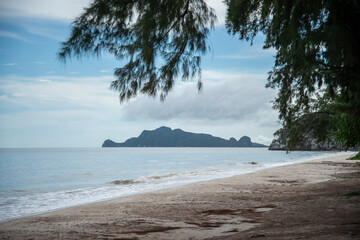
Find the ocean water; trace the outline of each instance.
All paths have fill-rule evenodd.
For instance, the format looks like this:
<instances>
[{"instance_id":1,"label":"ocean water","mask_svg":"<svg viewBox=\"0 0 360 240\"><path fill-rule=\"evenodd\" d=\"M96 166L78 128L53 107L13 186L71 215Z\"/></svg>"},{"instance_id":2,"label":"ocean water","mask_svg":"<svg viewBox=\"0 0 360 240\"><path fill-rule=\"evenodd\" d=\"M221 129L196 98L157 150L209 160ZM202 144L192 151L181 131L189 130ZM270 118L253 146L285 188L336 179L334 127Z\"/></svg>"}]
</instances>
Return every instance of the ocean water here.
<instances>
[{"instance_id":1,"label":"ocean water","mask_svg":"<svg viewBox=\"0 0 360 240\"><path fill-rule=\"evenodd\" d=\"M201 181L231 176L260 170L266 168L296 163L327 156L336 153L316 152L296 152L288 154L281 151L269 151L264 148L75 148L55 149L0 149L0 221L6 221L12 219L51 211L67 207L111 199L146 192L178 186ZM255 161L259 164L251 164Z\"/></svg>"}]
</instances>

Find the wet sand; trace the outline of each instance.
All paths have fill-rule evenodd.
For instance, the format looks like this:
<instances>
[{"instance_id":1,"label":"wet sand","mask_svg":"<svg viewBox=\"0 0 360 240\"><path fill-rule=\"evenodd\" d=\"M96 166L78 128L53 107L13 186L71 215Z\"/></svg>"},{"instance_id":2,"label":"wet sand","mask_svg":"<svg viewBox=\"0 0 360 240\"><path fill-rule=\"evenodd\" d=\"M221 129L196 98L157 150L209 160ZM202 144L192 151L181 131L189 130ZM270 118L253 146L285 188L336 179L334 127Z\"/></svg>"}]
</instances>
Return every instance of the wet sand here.
<instances>
[{"instance_id":1,"label":"wet sand","mask_svg":"<svg viewBox=\"0 0 360 240\"><path fill-rule=\"evenodd\" d=\"M360 161L349 161L348 155L310 161L303 163L268 169L253 173L198 183L180 187L127 197L99 203L73 207L45 214L0 223L0 239L258 239L360 239Z\"/></svg>"}]
</instances>

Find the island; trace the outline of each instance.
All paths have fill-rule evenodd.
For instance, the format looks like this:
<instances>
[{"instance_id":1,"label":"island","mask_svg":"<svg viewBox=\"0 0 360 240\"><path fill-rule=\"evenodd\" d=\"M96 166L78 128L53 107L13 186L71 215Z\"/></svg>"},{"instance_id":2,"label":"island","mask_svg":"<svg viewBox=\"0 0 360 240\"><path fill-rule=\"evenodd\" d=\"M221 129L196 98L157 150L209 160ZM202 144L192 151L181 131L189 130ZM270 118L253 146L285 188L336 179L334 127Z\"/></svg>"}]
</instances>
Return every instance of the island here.
<instances>
[{"instance_id":1,"label":"island","mask_svg":"<svg viewBox=\"0 0 360 240\"><path fill-rule=\"evenodd\" d=\"M218 137L213 136L209 134L197 133L186 132L180 129L176 129L172 130L171 128L163 126L154 130L144 130L138 137L134 137L129 139L122 143L117 143L109 139L104 141L101 147L269 147L262 144L252 142L248 136L244 136L237 140L235 138L231 138L228 140Z\"/></svg>"}]
</instances>

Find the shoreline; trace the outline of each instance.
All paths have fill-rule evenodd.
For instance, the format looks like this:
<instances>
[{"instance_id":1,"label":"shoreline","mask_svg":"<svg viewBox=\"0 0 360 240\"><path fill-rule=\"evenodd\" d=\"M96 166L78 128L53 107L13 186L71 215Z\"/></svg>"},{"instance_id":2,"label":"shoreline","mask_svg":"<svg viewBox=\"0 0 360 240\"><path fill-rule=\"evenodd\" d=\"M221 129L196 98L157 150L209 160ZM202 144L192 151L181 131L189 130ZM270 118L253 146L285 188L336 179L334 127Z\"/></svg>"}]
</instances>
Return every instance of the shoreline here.
<instances>
[{"instance_id":1,"label":"shoreline","mask_svg":"<svg viewBox=\"0 0 360 240\"><path fill-rule=\"evenodd\" d=\"M174 188L181 187L193 184L220 179L224 179L235 176L240 175L249 174L268 169L281 167L295 164L299 164L319 159L336 156L349 156L354 154L357 152L346 151L348 152L340 151L327 152L320 152L324 155L297 159L274 163L262 163L260 166L258 162L248 162L248 164L254 165L258 168L254 168L230 173L228 172L224 175L212 177L208 177L204 176L201 178L185 182L176 183L166 186L155 187L151 189L142 190L142 191L104 198L75 204L51 209L43 211L39 211L34 213L30 213L19 216L9 218L0 220L0 223L2 223L10 221L29 217L33 217L54 212L62 210L69 208L110 201L120 198L124 198L134 196L140 194L145 194ZM81 189L74 189L72 190L62 190L65 191L77 191Z\"/></svg>"},{"instance_id":2,"label":"shoreline","mask_svg":"<svg viewBox=\"0 0 360 240\"><path fill-rule=\"evenodd\" d=\"M321 187L330 191L356 192L360 190L360 177L356 175L360 168L356 165L359 161L345 160L351 153L297 163L263 169L255 172L243 174L227 178L221 178L193 183L173 188L159 190L82 205L62 209L43 214L1 222L0 229L0 239L27 238L45 239L52 238L98 238L143 239L201 239L210 238L229 239L241 236L245 239L246 237L265 235L269 240L274 234L274 240L282 237L275 234L273 225L266 233L266 225L273 223L265 219L274 219L274 213L283 212L277 217L288 216L291 208L282 202L303 194L310 199L318 192L313 190ZM355 214L347 218L355 218L356 228L350 224L340 225L344 228L349 227L360 229L360 207L359 195L347 198L340 194L327 199L329 203L334 202L337 207L339 200L346 200L346 204L342 208L351 207ZM327 236L334 236L350 237L354 235L343 235L340 231ZM331 208L329 213L339 210L347 212L342 209ZM311 224L312 216L306 216L308 220ZM299 227L298 232L307 235ZM300 203L292 202L302 206L303 202L299 199ZM336 189L337 185L345 185L341 188ZM280 222L279 228L287 222ZM313 206L306 204L307 209ZM323 225L318 220L319 227Z\"/></svg>"}]
</instances>

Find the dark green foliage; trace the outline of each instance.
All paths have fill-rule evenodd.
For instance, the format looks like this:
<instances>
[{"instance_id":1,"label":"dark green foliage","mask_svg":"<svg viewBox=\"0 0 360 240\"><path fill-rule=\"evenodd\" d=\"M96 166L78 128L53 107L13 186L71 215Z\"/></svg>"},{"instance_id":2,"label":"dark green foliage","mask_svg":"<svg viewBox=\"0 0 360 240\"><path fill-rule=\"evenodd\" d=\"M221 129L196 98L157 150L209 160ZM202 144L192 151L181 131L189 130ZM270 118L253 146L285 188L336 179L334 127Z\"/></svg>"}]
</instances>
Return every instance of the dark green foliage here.
<instances>
[{"instance_id":1,"label":"dark green foliage","mask_svg":"<svg viewBox=\"0 0 360 240\"><path fill-rule=\"evenodd\" d=\"M345 194L343 195L345 196L359 196L360 195L360 191L351 191L353 192L349 192Z\"/></svg>"},{"instance_id":2,"label":"dark green foliage","mask_svg":"<svg viewBox=\"0 0 360 240\"><path fill-rule=\"evenodd\" d=\"M335 126L335 130L334 132L335 138L338 142L342 142L345 146L350 147L355 147L355 146L360 144L360 119L357 115L341 113L342 114L337 114L333 117L329 120L331 120L331 124Z\"/></svg>"},{"instance_id":3,"label":"dark green foliage","mask_svg":"<svg viewBox=\"0 0 360 240\"><path fill-rule=\"evenodd\" d=\"M309 100L308 110L296 113L290 122L284 121L283 124L283 128L276 132L275 134L282 137L283 139L287 139L286 145L288 150L292 150L303 143L305 139L309 137L317 139L318 142L327 144L334 141L336 142L339 148L343 148L356 147L360 141L360 128L359 120L355 116L337 111L337 106L336 101L332 99L326 88L321 91L316 93L314 97Z\"/></svg>"},{"instance_id":4,"label":"dark green foliage","mask_svg":"<svg viewBox=\"0 0 360 240\"><path fill-rule=\"evenodd\" d=\"M114 75L118 78L110 84L112 89L119 91L120 100L123 101L135 96L139 92L154 96L159 93L162 100L173 87L174 82L178 77L184 80L197 77L199 90L201 86L201 73L200 64L201 56L207 52L208 48L207 39L209 32L209 28L212 28L216 19L213 9L209 8L203 0L172 1L164 0L95 0L73 24L71 36L66 42L62 43L62 47L58 55L60 59L65 61L67 58L93 55L98 56L104 51L108 51L118 59L128 61L125 65L116 69Z\"/></svg>"},{"instance_id":5,"label":"dark green foliage","mask_svg":"<svg viewBox=\"0 0 360 240\"><path fill-rule=\"evenodd\" d=\"M302 134L311 132L321 141L325 141L328 136L332 136L347 147L353 147L360 143L360 23L360 2L355 0L290 0L286 1L274 0L227 0L228 7L227 26L230 33L239 34L239 38L252 41L255 36L260 32L266 35L265 48L275 48L277 52L273 69L269 74L267 87L279 89L278 95L274 102L274 108L279 110L279 116L283 123L284 129L288 131L288 148L293 149L302 139ZM325 97L316 95L319 89L325 89ZM317 102L325 100L320 106L316 106Z\"/></svg>"},{"instance_id":6,"label":"dark green foliage","mask_svg":"<svg viewBox=\"0 0 360 240\"><path fill-rule=\"evenodd\" d=\"M350 158L348 159L351 160L360 160L360 152L358 152L358 153Z\"/></svg>"},{"instance_id":7,"label":"dark green foliage","mask_svg":"<svg viewBox=\"0 0 360 240\"><path fill-rule=\"evenodd\" d=\"M332 137L347 148L360 145L360 0L225 0L227 7L226 25L230 34L239 34L239 39L252 41L257 34L261 33L267 36L263 48L273 48L277 51L273 69L269 73L267 87L280 89L274 103L274 108L279 110L279 117L287 134L287 147L291 150L302 141L304 134L310 134L320 141L326 141ZM120 101L127 100L140 92L154 96L158 93L162 100L172 88L176 79L186 80L190 78L198 77L199 89L201 88L200 69L201 56L208 50L207 38L216 18L212 9L207 6L204 0L171 1L163 0L94 0L91 6L74 22L70 38L62 46L59 56L63 61L70 57L89 55L100 55L102 51L108 51L120 60L126 60L125 65L115 70L116 79L110 86L120 92Z\"/></svg>"}]
</instances>

